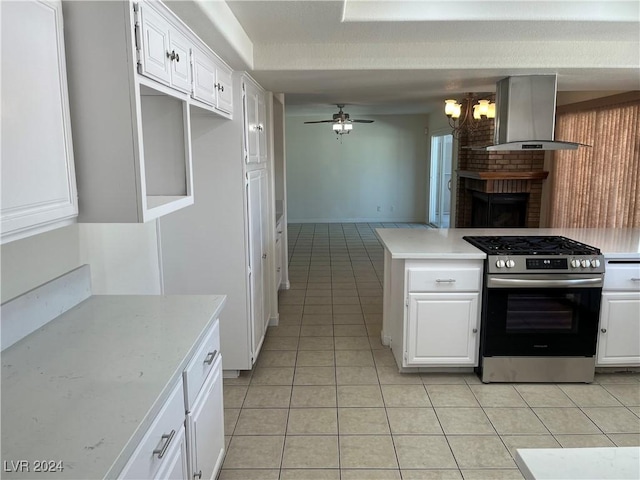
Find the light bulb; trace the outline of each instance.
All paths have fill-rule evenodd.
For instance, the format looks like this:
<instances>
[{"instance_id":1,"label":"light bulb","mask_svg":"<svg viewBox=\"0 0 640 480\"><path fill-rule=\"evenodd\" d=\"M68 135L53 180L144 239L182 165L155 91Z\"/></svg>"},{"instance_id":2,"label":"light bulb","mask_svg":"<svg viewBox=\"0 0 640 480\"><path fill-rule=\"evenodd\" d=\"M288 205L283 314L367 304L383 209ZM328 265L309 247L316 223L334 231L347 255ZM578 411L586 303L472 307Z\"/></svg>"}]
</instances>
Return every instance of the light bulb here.
<instances>
[{"instance_id":1,"label":"light bulb","mask_svg":"<svg viewBox=\"0 0 640 480\"><path fill-rule=\"evenodd\" d=\"M488 109L487 118L495 118L496 114L496 104L494 103L490 103Z\"/></svg>"},{"instance_id":2,"label":"light bulb","mask_svg":"<svg viewBox=\"0 0 640 480\"><path fill-rule=\"evenodd\" d=\"M341 123L335 123L332 125L332 129L337 132L338 132L344 129Z\"/></svg>"},{"instance_id":3,"label":"light bulb","mask_svg":"<svg viewBox=\"0 0 640 480\"><path fill-rule=\"evenodd\" d=\"M450 116L455 119L456 119L460 118L461 114L461 109L462 105L456 103L454 106L452 115Z\"/></svg>"},{"instance_id":4,"label":"light bulb","mask_svg":"<svg viewBox=\"0 0 640 480\"><path fill-rule=\"evenodd\" d=\"M489 100L478 100L478 105L476 105L478 108L478 117L483 116L487 117L488 116L489 108ZM474 119L475 117L475 111L474 112ZM474 110L475 110L475 106L474 105Z\"/></svg>"},{"instance_id":5,"label":"light bulb","mask_svg":"<svg viewBox=\"0 0 640 480\"><path fill-rule=\"evenodd\" d=\"M457 101L452 99L447 99L446 101L445 99L445 114L448 116L453 116L453 115L456 110Z\"/></svg>"},{"instance_id":6,"label":"light bulb","mask_svg":"<svg viewBox=\"0 0 640 480\"><path fill-rule=\"evenodd\" d=\"M479 120L481 119L481 115L480 110L481 110L480 105L477 105L477 104L473 106L473 117L475 120Z\"/></svg>"},{"instance_id":7,"label":"light bulb","mask_svg":"<svg viewBox=\"0 0 640 480\"><path fill-rule=\"evenodd\" d=\"M353 129L353 124L351 123L344 123L343 126L343 130L348 131Z\"/></svg>"}]
</instances>

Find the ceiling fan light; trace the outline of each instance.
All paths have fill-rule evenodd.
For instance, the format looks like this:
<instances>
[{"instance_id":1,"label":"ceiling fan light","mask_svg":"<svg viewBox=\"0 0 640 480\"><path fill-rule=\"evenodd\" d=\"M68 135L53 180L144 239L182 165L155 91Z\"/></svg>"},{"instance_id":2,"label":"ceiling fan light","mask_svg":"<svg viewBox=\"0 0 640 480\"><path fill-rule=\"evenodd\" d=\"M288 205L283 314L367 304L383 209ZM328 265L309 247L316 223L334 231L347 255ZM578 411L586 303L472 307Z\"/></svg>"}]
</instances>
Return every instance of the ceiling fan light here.
<instances>
[{"instance_id":1,"label":"ceiling fan light","mask_svg":"<svg viewBox=\"0 0 640 480\"><path fill-rule=\"evenodd\" d=\"M337 132L341 131L343 128L341 123L335 123L332 125L332 129Z\"/></svg>"},{"instance_id":2,"label":"ceiling fan light","mask_svg":"<svg viewBox=\"0 0 640 480\"><path fill-rule=\"evenodd\" d=\"M353 124L349 122L343 124L343 130L348 131L352 130L353 128Z\"/></svg>"}]
</instances>

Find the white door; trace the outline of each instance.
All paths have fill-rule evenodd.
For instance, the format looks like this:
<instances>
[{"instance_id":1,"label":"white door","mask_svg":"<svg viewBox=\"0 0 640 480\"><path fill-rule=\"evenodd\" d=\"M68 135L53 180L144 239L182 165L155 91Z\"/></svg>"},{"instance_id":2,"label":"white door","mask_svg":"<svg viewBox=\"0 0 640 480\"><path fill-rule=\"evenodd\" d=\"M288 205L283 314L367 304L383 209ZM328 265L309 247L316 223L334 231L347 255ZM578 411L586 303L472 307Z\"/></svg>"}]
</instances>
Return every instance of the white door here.
<instances>
[{"instance_id":1,"label":"white door","mask_svg":"<svg viewBox=\"0 0 640 480\"><path fill-rule=\"evenodd\" d=\"M268 315L264 300L265 295L264 272L266 256L266 245L264 241L266 226L264 222L264 215L266 207L264 200L266 196L266 174L264 170L255 170L248 173L247 194L249 250L250 286L252 337L252 354L254 361L260 349L266 330L264 317Z\"/></svg>"},{"instance_id":2,"label":"white door","mask_svg":"<svg viewBox=\"0 0 640 480\"><path fill-rule=\"evenodd\" d=\"M452 135L448 134L447 135L431 136L431 152L429 208L429 216L428 221L430 224L439 228L449 228L450 224L451 192L452 156L452 151L453 139Z\"/></svg>"},{"instance_id":3,"label":"white door","mask_svg":"<svg viewBox=\"0 0 640 480\"><path fill-rule=\"evenodd\" d=\"M603 292L602 297L600 327L598 340L597 365L640 365L640 292Z\"/></svg>"},{"instance_id":4,"label":"white door","mask_svg":"<svg viewBox=\"0 0 640 480\"><path fill-rule=\"evenodd\" d=\"M212 106L215 105L216 94L215 91L215 66L209 56L197 48L193 48L193 97Z\"/></svg>"},{"instance_id":5,"label":"white door","mask_svg":"<svg viewBox=\"0 0 640 480\"><path fill-rule=\"evenodd\" d=\"M232 113L233 111L233 103L232 80L231 72L225 68L216 65L216 79L217 101L217 108L225 112Z\"/></svg>"},{"instance_id":6,"label":"white door","mask_svg":"<svg viewBox=\"0 0 640 480\"><path fill-rule=\"evenodd\" d=\"M220 354L217 359L194 404L192 411L187 414L187 431L190 460L190 475L184 478L210 479L215 478L222 462L224 451L224 424L222 378L222 363Z\"/></svg>"},{"instance_id":7,"label":"white door","mask_svg":"<svg viewBox=\"0 0 640 480\"><path fill-rule=\"evenodd\" d=\"M409 295L409 304L406 347L406 366L423 365L466 365L473 366L477 365L479 308L479 293L422 293Z\"/></svg>"}]
</instances>

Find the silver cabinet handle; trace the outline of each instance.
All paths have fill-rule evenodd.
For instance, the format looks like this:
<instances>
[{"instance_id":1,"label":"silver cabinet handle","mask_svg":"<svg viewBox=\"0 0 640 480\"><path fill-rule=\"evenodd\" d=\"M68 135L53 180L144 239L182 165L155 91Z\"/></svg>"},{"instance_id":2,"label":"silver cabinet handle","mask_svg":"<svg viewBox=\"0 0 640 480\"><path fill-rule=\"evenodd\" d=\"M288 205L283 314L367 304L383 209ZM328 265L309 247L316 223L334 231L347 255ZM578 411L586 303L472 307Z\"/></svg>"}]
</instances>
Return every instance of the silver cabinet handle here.
<instances>
[{"instance_id":1,"label":"silver cabinet handle","mask_svg":"<svg viewBox=\"0 0 640 480\"><path fill-rule=\"evenodd\" d=\"M174 60L176 59L176 55L175 50L170 51L172 52L167 51L166 55L170 60Z\"/></svg>"},{"instance_id":2,"label":"silver cabinet handle","mask_svg":"<svg viewBox=\"0 0 640 480\"><path fill-rule=\"evenodd\" d=\"M640 278L636 277L632 277L630 280L634 282L640 282Z\"/></svg>"},{"instance_id":3,"label":"silver cabinet handle","mask_svg":"<svg viewBox=\"0 0 640 480\"><path fill-rule=\"evenodd\" d=\"M175 58L176 62L179 62L180 59L179 54L175 54Z\"/></svg>"},{"instance_id":4,"label":"silver cabinet handle","mask_svg":"<svg viewBox=\"0 0 640 480\"><path fill-rule=\"evenodd\" d=\"M221 84L221 83L217 83L214 85L216 89L222 92L224 92L224 85Z\"/></svg>"},{"instance_id":5,"label":"silver cabinet handle","mask_svg":"<svg viewBox=\"0 0 640 480\"><path fill-rule=\"evenodd\" d=\"M454 283L457 281L454 279L436 279L436 283Z\"/></svg>"},{"instance_id":6,"label":"silver cabinet handle","mask_svg":"<svg viewBox=\"0 0 640 480\"><path fill-rule=\"evenodd\" d=\"M475 327L472 331L473 333L477 333L478 331L477 327L476 329Z\"/></svg>"},{"instance_id":7,"label":"silver cabinet handle","mask_svg":"<svg viewBox=\"0 0 640 480\"><path fill-rule=\"evenodd\" d=\"M601 331L602 333L606 333L607 331L607 329L606 328L602 328Z\"/></svg>"},{"instance_id":8,"label":"silver cabinet handle","mask_svg":"<svg viewBox=\"0 0 640 480\"><path fill-rule=\"evenodd\" d=\"M204 361L205 364L211 365L217 354L217 350L212 351L214 352L209 352L206 357Z\"/></svg>"},{"instance_id":9,"label":"silver cabinet handle","mask_svg":"<svg viewBox=\"0 0 640 480\"><path fill-rule=\"evenodd\" d=\"M267 254L265 253L262 255L262 259L266 259L267 258Z\"/></svg>"},{"instance_id":10,"label":"silver cabinet handle","mask_svg":"<svg viewBox=\"0 0 640 480\"><path fill-rule=\"evenodd\" d=\"M198 473L194 473L193 476L195 478L201 479L202 477L202 471L201 469Z\"/></svg>"},{"instance_id":11,"label":"silver cabinet handle","mask_svg":"<svg viewBox=\"0 0 640 480\"><path fill-rule=\"evenodd\" d=\"M163 457L165 454L167 449L173 438L175 434L175 430L171 430L170 434L164 434L160 437L164 440L166 440L164 444L161 448L153 450L153 454L158 456L159 459Z\"/></svg>"}]
</instances>

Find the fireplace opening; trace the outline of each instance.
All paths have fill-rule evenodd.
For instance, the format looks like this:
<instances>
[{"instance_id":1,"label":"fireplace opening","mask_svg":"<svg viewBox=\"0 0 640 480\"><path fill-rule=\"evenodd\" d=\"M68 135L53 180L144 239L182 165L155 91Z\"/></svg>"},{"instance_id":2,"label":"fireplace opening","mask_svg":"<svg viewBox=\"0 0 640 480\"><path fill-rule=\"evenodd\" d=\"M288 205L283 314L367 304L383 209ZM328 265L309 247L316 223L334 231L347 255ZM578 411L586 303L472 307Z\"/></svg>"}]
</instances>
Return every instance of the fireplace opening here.
<instances>
[{"instance_id":1,"label":"fireplace opening","mask_svg":"<svg viewBox=\"0 0 640 480\"><path fill-rule=\"evenodd\" d=\"M527 205L529 193L485 193L473 191L472 194L472 217L471 221L472 227L497 228L510 228L526 227L526 219Z\"/></svg>"}]
</instances>

